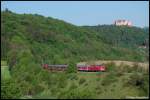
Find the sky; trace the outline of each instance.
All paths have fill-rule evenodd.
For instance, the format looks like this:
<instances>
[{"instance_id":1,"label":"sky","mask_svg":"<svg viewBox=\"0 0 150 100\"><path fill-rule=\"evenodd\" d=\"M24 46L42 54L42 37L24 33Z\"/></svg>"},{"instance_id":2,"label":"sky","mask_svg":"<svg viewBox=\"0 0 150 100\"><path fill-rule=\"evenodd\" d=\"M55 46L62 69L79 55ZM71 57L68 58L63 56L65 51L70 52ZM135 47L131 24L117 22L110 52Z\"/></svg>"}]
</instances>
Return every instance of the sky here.
<instances>
[{"instance_id":1,"label":"sky","mask_svg":"<svg viewBox=\"0 0 150 100\"><path fill-rule=\"evenodd\" d=\"M48 16L51 17L55 18L60 19L78 26L89 25L91 26L94 25L113 24L115 20L122 19L128 20L132 22L134 26L141 27L149 26L149 1L1 1L1 10L3 10L6 8L7 8L13 12L21 14L26 13L35 14L39 14L48 17Z\"/></svg>"}]
</instances>

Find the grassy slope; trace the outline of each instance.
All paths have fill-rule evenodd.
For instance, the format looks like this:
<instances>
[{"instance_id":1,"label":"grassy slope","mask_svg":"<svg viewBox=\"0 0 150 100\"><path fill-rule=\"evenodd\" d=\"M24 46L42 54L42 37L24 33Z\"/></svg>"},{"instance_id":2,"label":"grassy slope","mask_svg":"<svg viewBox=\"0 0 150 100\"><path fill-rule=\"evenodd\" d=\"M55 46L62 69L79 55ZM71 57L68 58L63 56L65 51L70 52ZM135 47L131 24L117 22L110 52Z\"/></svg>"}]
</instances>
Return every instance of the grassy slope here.
<instances>
[{"instance_id":1,"label":"grassy slope","mask_svg":"<svg viewBox=\"0 0 150 100\"><path fill-rule=\"evenodd\" d=\"M83 84L82 88L87 88L88 88L92 90L93 90L94 94L95 93L99 92L98 93L95 98L105 99L103 98L111 99L122 98L126 96L134 96L138 95L138 91L134 88L123 87L123 83L122 81L123 77L126 77L126 75L118 78L118 80L110 85L111 86L102 86L101 83L107 73L103 73L100 75L98 76L97 74L99 73L82 73L77 76L82 77L83 77L87 79L87 82L89 84L85 87L84 86ZM84 77L86 76L82 74L86 74L87 77ZM99 87L101 88L96 88ZM130 93L129 91L130 89Z\"/></svg>"},{"instance_id":2,"label":"grassy slope","mask_svg":"<svg viewBox=\"0 0 150 100\"><path fill-rule=\"evenodd\" d=\"M87 90L89 90L94 94L96 94L91 98L100 99L118 99L122 98L131 97L133 96L134 97L139 95L139 90L133 87L125 87L123 86L123 82L122 82L124 78L124 77L128 77L128 75L120 76L122 77L117 78L117 81L112 83L111 84L107 86L103 86L101 85L102 81L106 76L104 76L108 74L109 73L105 73L99 74L101 73L94 73L84 72L82 73L78 73L76 74L78 78L77 80L72 80L68 79L67 81L67 85L66 87L61 89L57 88L56 87L57 91L56 93L52 93L48 90L46 90L40 94L32 97L30 98L53 98L57 99L60 93L60 91L67 91L72 84L75 84L77 86L77 90L82 91L83 89L83 92ZM84 78L86 80L83 84L79 84L79 80ZM61 98L66 98L62 96ZM25 97L23 98L27 98L29 97Z\"/></svg>"},{"instance_id":3,"label":"grassy slope","mask_svg":"<svg viewBox=\"0 0 150 100\"><path fill-rule=\"evenodd\" d=\"M9 79L10 77L9 69L7 64L6 61L1 61L1 78L4 79Z\"/></svg>"}]
</instances>

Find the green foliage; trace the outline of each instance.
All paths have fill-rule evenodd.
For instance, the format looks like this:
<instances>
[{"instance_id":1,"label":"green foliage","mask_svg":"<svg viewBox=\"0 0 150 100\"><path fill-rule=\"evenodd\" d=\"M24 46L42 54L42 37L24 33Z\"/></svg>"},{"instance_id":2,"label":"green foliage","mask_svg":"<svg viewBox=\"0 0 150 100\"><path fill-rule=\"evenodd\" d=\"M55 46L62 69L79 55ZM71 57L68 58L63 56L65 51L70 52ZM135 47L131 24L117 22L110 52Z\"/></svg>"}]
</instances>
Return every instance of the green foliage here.
<instances>
[{"instance_id":1,"label":"green foliage","mask_svg":"<svg viewBox=\"0 0 150 100\"><path fill-rule=\"evenodd\" d=\"M59 94L59 98L72 99L85 99L94 98L94 96L93 92L88 89L78 89L76 85L75 84L74 82L73 84L71 84L70 88L68 90L64 91L63 91Z\"/></svg>"},{"instance_id":2,"label":"green foliage","mask_svg":"<svg viewBox=\"0 0 150 100\"><path fill-rule=\"evenodd\" d=\"M101 84L104 86L107 86L117 81L116 75L115 72L110 72L110 73L106 75L103 79Z\"/></svg>"},{"instance_id":3,"label":"green foliage","mask_svg":"<svg viewBox=\"0 0 150 100\"><path fill-rule=\"evenodd\" d=\"M122 46L127 46L131 47L134 46L138 46L142 44L146 40L148 35L148 31L146 31L143 29L135 27L120 26L106 25L101 25L97 26L86 26L85 28L89 29L90 32L91 30L98 33L97 36L101 39L105 41L107 43L109 43L113 45Z\"/></svg>"},{"instance_id":4,"label":"green foliage","mask_svg":"<svg viewBox=\"0 0 150 100\"><path fill-rule=\"evenodd\" d=\"M1 66L1 79L5 79L6 80L11 78L9 70L9 67L7 66Z\"/></svg>"},{"instance_id":5,"label":"green foliage","mask_svg":"<svg viewBox=\"0 0 150 100\"><path fill-rule=\"evenodd\" d=\"M2 80L1 85L1 99L14 99L18 98L22 95L21 90L21 89L18 85L18 83L11 79L9 80Z\"/></svg>"},{"instance_id":6,"label":"green foliage","mask_svg":"<svg viewBox=\"0 0 150 100\"><path fill-rule=\"evenodd\" d=\"M117 69L116 65L114 64L116 63L110 62L112 63L108 63L104 65L107 66L107 71L110 72L115 72Z\"/></svg>"},{"instance_id":7,"label":"green foliage","mask_svg":"<svg viewBox=\"0 0 150 100\"><path fill-rule=\"evenodd\" d=\"M77 87L77 85L73 82L69 88L71 90L78 88Z\"/></svg>"},{"instance_id":8,"label":"green foliage","mask_svg":"<svg viewBox=\"0 0 150 100\"><path fill-rule=\"evenodd\" d=\"M83 61L103 59L110 60L115 59L137 61L145 61L148 53L145 49L141 50L137 49L142 43L148 44L148 31L144 29L133 27L129 28L129 27L104 26L90 27L81 27L70 24L60 20L35 14L17 14L7 10L1 12L1 47L1 59L7 61L10 68L11 77L13 80L2 81L2 98L18 98L25 95L37 95L41 93L46 89L51 89L47 91L50 91L55 95L57 94L59 90L66 88L67 82L67 77L69 80L78 80L78 76L76 74L77 70L76 63ZM72 85L69 89L60 93L62 98L71 98L78 99L92 98L93 96L92 91L82 89L84 90L78 91L78 86ZM42 63L57 64L68 64L67 75L59 74L53 74L47 71L42 69ZM113 72L117 71L114 64L109 64L107 70L114 74L108 75L102 81L103 85L108 85L116 80L114 76L117 76ZM142 83L146 85L142 85L143 91L147 91L148 83ZM79 79L79 85L85 82L83 79ZM139 67L136 71L141 72ZM143 80L147 82L146 78ZM88 85L91 83L85 83Z\"/></svg>"},{"instance_id":9,"label":"green foliage","mask_svg":"<svg viewBox=\"0 0 150 100\"><path fill-rule=\"evenodd\" d=\"M67 86L67 82L66 75L62 74L61 75L58 80L58 88L65 88Z\"/></svg>"},{"instance_id":10,"label":"green foliage","mask_svg":"<svg viewBox=\"0 0 150 100\"><path fill-rule=\"evenodd\" d=\"M96 88L96 90L97 94L101 94L103 91L101 84L100 86L99 84Z\"/></svg>"},{"instance_id":11,"label":"green foliage","mask_svg":"<svg viewBox=\"0 0 150 100\"><path fill-rule=\"evenodd\" d=\"M7 66L7 62L6 61L2 61L1 59L1 66Z\"/></svg>"},{"instance_id":12,"label":"green foliage","mask_svg":"<svg viewBox=\"0 0 150 100\"><path fill-rule=\"evenodd\" d=\"M79 91L76 89L74 89L70 91L66 96L66 98L71 99L86 99L93 98L94 97L92 92L86 89L86 90Z\"/></svg>"},{"instance_id":13,"label":"green foliage","mask_svg":"<svg viewBox=\"0 0 150 100\"><path fill-rule=\"evenodd\" d=\"M78 80L78 76L75 74L73 73L69 73L71 74L67 74L67 78L71 80Z\"/></svg>"},{"instance_id":14,"label":"green foliage","mask_svg":"<svg viewBox=\"0 0 150 100\"><path fill-rule=\"evenodd\" d=\"M146 30L134 27L131 28L127 27L106 26L106 25L102 26L84 27L78 27L57 19L49 18L35 14L34 15L28 14L24 14L20 15L13 13L5 12L1 12L2 16L2 32L1 36L2 42L2 59L10 59L10 65L13 66L15 65L15 56L20 50L27 48L31 50L32 54L36 59L37 63L42 63L46 62L55 64L59 63L63 64L68 63L73 60L80 61L90 60L103 59L120 59L125 60L144 61L145 59L143 55L134 49L130 48L135 46L132 45L140 45L144 41L148 39L148 31L144 31ZM12 54L7 54L10 52ZM110 46L113 45L115 46Z\"/></svg>"},{"instance_id":15,"label":"green foliage","mask_svg":"<svg viewBox=\"0 0 150 100\"><path fill-rule=\"evenodd\" d=\"M86 81L86 79L85 78L81 78L79 81L79 85L85 83Z\"/></svg>"},{"instance_id":16,"label":"green foliage","mask_svg":"<svg viewBox=\"0 0 150 100\"><path fill-rule=\"evenodd\" d=\"M77 71L76 63L72 62L71 61L68 67L67 72L68 73L76 73Z\"/></svg>"},{"instance_id":17,"label":"green foliage","mask_svg":"<svg viewBox=\"0 0 150 100\"><path fill-rule=\"evenodd\" d=\"M149 75L146 75L142 73L135 72L131 74L128 80L126 80L125 85L128 86L133 86L143 90L145 96L149 95Z\"/></svg>"}]
</instances>

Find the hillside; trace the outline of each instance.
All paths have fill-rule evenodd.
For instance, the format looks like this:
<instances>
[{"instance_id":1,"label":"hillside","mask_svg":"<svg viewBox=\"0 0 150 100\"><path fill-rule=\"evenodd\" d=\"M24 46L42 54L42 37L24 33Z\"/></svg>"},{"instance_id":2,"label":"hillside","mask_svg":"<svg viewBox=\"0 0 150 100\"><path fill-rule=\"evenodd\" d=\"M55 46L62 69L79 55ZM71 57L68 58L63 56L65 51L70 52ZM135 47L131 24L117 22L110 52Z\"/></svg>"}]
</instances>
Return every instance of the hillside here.
<instances>
[{"instance_id":1,"label":"hillside","mask_svg":"<svg viewBox=\"0 0 150 100\"><path fill-rule=\"evenodd\" d=\"M2 24L1 38L2 46L1 45L2 50L2 54L1 59L7 60L13 56L14 52L16 53L15 58L17 59L17 54L23 50L28 51L32 54L36 61L40 63L44 62L55 63L67 63L71 60L81 61L101 59L118 59L136 61L146 61L145 56L145 50L144 52L136 47L143 44L146 39L148 39L149 34L142 29L138 28L121 27L109 26L109 25L99 27L95 33L95 27L89 30L83 27L79 27L65 22L60 20L51 18L49 17L47 18L43 16L35 14L36 15L26 14L17 14L10 12L1 12L2 16L1 24Z\"/></svg>"},{"instance_id":2,"label":"hillside","mask_svg":"<svg viewBox=\"0 0 150 100\"><path fill-rule=\"evenodd\" d=\"M69 68L74 69L77 62L101 60L122 60L140 62L147 62L148 60L147 49L139 48L139 46L147 44L147 38L150 34L144 29L133 27L134 28L124 27L117 27L108 25L102 26L97 30L94 28L76 26L61 20L55 19L50 17L46 17L36 14L17 14L10 11L2 11L1 14L1 60L6 61L9 67L11 78L10 80L2 80L2 98L17 98L26 95L37 95L42 93L40 92L44 92L44 95L49 91L47 95L54 93L59 99L59 96L63 98L63 94L70 90L63 90L65 84L69 81L74 80L75 76L57 73L59 74L50 73L42 69L41 65L44 63L55 64L69 64ZM76 93L74 89L73 89L71 93L66 96L72 98L72 94ZM80 98L88 97L88 93L86 94L82 94ZM57 86L57 84L60 91L56 93ZM70 83L71 88L75 87ZM76 94L73 98L76 98ZM143 83L142 85L148 83ZM146 91L147 94L147 90L142 90ZM89 84L90 86L93 84Z\"/></svg>"},{"instance_id":3,"label":"hillside","mask_svg":"<svg viewBox=\"0 0 150 100\"><path fill-rule=\"evenodd\" d=\"M99 38L103 40L106 43L117 46L132 48L133 47L138 47L142 45L144 45L148 46L149 40L149 34L148 30L150 29L146 28L141 28L133 26L132 27L124 26L107 25L99 25L97 26L85 26L83 27L89 30L89 31L93 31L97 33Z\"/></svg>"}]
</instances>

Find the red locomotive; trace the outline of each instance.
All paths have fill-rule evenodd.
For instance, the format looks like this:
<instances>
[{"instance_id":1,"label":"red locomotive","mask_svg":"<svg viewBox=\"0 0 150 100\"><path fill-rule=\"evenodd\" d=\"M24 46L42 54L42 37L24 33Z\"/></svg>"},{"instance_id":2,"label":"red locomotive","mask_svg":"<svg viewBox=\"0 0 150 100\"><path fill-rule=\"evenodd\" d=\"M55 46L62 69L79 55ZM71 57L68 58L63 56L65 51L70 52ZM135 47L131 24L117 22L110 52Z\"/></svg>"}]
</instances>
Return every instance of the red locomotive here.
<instances>
[{"instance_id":1,"label":"red locomotive","mask_svg":"<svg viewBox=\"0 0 150 100\"><path fill-rule=\"evenodd\" d=\"M105 71L106 69L107 68L103 65L77 65L78 71Z\"/></svg>"}]
</instances>

